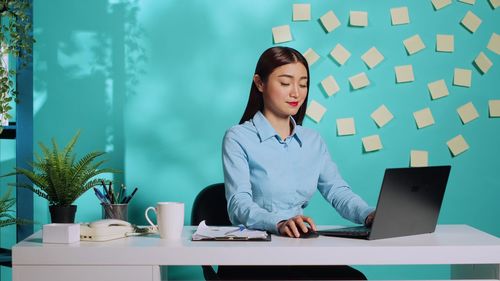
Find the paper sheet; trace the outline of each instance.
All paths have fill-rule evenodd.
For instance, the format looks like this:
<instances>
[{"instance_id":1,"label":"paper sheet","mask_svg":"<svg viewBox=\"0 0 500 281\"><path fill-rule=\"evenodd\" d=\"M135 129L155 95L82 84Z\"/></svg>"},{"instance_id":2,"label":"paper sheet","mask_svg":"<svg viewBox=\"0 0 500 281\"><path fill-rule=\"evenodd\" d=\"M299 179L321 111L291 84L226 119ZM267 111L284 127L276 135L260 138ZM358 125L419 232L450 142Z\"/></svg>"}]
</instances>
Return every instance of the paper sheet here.
<instances>
[{"instance_id":1,"label":"paper sheet","mask_svg":"<svg viewBox=\"0 0 500 281\"><path fill-rule=\"evenodd\" d=\"M272 30L274 42L276 44L292 41L292 36L289 25L283 25L281 26L273 27Z\"/></svg>"},{"instance_id":2,"label":"paper sheet","mask_svg":"<svg viewBox=\"0 0 500 281\"><path fill-rule=\"evenodd\" d=\"M330 54L335 61L341 65L342 65L350 58L351 54L351 53L340 44L337 44L334 48L330 53Z\"/></svg>"},{"instance_id":3,"label":"paper sheet","mask_svg":"<svg viewBox=\"0 0 500 281\"><path fill-rule=\"evenodd\" d=\"M328 96L331 96L337 93L340 89L335 79L331 74L330 76L329 76L323 80L322 80L321 84Z\"/></svg>"},{"instance_id":4,"label":"paper sheet","mask_svg":"<svg viewBox=\"0 0 500 281\"><path fill-rule=\"evenodd\" d=\"M363 11L350 11L350 15L349 17L350 21L350 25L353 26L364 27L368 26L368 13Z\"/></svg>"},{"instance_id":5,"label":"paper sheet","mask_svg":"<svg viewBox=\"0 0 500 281\"><path fill-rule=\"evenodd\" d=\"M467 4L474 5L476 1L474 0L457 0L460 2L466 3Z\"/></svg>"},{"instance_id":6,"label":"paper sheet","mask_svg":"<svg viewBox=\"0 0 500 281\"><path fill-rule=\"evenodd\" d=\"M293 21L309 21L311 18L311 5L309 4L293 4Z\"/></svg>"},{"instance_id":7,"label":"paper sheet","mask_svg":"<svg viewBox=\"0 0 500 281\"><path fill-rule=\"evenodd\" d=\"M306 115L308 116L317 123L319 123L326 111L326 108L319 103L314 100L309 104L309 105L306 110Z\"/></svg>"},{"instance_id":8,"label":"paper sheet","mask_svg":"<svg viewBox=\"0 0 500 281\"><path fill-rule=\"evenodd\" d=\"M457 111L461 119L463 124L466 124L478 118L480 116L479 115L477 111L472 102L470 102L458 108Z\"/></svg>"},{"instance_id":9,"label":"paper sheet","mask_svg":"<svg viewBox=\"0 0 500 281\"><path fill-rule=\"evenodd\" d=\"M431 111L430 108L424 108L424 109L414 112L413 115L417 125L418 129L421 129L434 124L435 122Z\"/></svg>"},{"instance_id":10,"label":"paper sheet","mask_svg":"<svg viewBox=\"0 0 500 281\"><path fill-rule=\"evenodd\" d=\"M409 15L407 7L397 7L399 8L394 8L390 9L392 26L393 25L401 25L410 23Z\"/></svg>"},{"instance_id":11,"label":"paper sheet","mask_svg":"<svg viewBox=\"0 0 500 281\"><path fill-rule=\"evenodd\" d=\"M307 61L309 65L310 68L320 57L312 48L310 48L303 53L305 54L303 54Z\"/></svg>"},{"instance_id":12,"label":"paper sheet","mask_svg":"<svg viewBox=\"0 0 500 281\"><path fill-rule=\"evenodd\" d=\"M356 75L349 77L349 80L352 87L355 90L368 86L370 83L367 76L364 72L363 72Z\"/></svg>"},{"instance_id":13,"label":"paper sheet","mask_svg":"<svg viewBox=\"0 0 500 281\"><path fill-rule=\"evenodd\" d=\"M480 70L483 74L487 73L493 64L491 60L482 52L480 52L478 56L475 58L474 62L475 64Z\"/></svg>"},{"instance_id":14,"label":"paper sheet","mask_svg":"<svg viewBox=\"0 0 500 281\"><path fill-rule=\"evenodd\" d=\"M492 33L488 43L487 48L498 55L500 55L500 35L495 33Z\"/></svg>"},{"instance_id":15,"label":"paper sheet","mask_svg":"<svg viewBox=\"0 0 500 281\"><path fill-rule=\"evenodd\" d=\"M489 111L489 115L491 118L496 117L500 117L500 100L490 100L488 101Z\"/></svg>"},{"instance_id":16,"label":"paper sheet","mask_svg":"<svg viewBox=\"0 0 500 281\"><path fill-rule=\"evenodd\" d=\"M386 125L388 122L392 120L394 116L392 114L385 105L382 105L374 111L370 116L376 123L378 127L382 127Z\"/></svg>"},{"instance_id":17,"label":"paper sheet","mask_svg":"<svg viewBox=\"0 0 500 281\"><path fill-rule=\"evenodd\" d=\"M500 6L500 0L489 0L489 2L492 8L495 9Z\"/></svg>"},{"instance_id":18,"label":"paper sheet","mask_svg":"<svg viewBox=\"0 0 500 281\"><path fill-rule=\"evenodd\" d=\"M410 167L427 167L428 165L428 151L416 150L411 150L410 157Z\"/></svg>"},{"instance_id":19,"label":"paper sheet","mask_svg":"<svg viewBox=\"0 0 500 281\"><path fill-rule=\"evenodd\" d=\"M354 135L356 132L355 127L355 123L354 118L341 118L336 120L337 128L337 134L340 136L350 135Z\"/></svg>"},{"instance_id":20,"label":"paper sheet","mask_svg":"<svg viewBox=\"0 0 500 281\"><path fill-rule=\"evenodd\" d=\"M412 55L424 49L425 47L425 45L422 40L418 34L415 35L404 40L403 43L409 55Z\"/></svg>"},{"instance_id":21,"label":"paper sheet","mask_svg":"<svg viewBox=\"0 0 500 281\"><path fill-rule=\"evenodd\" d=\"M207 226L204 219L198 226L196 232L192 236L192 240L202 240L208 238L232 237L245 238L260 238L264 239L269 235L265 231L255 230L250 230L242 227L236 226Z\"/></svg>"},{"instance_id":22,"label":"paper sheet","mask_svg":"<svg viewBox=\"0 0 500 281\"><path fill-rule=\"evenodd\" d=\"M430 93L433 100L436 99L438 99L449 95L449 92L445 82L443 79L436 81L427 84Z\"/></svg>"},{"instance_id":23,"label":"paper sheet","mask_svg":"<svg viewBox=\"0 0 500 281\"><path fill-rule=\"evenodd\" d=\"M327 12L327 13L320 17L320 20L327 33L329 33L331 32L340 26L341 23L340 22L334 12L332 11Z\"/></svg>"},{"instance_id":24,"label":"paper sheet","mask_svg":"<svg viewBox=\"0 0 500 281\"><path fill-rule=\"evenodd\" d=\"M463 137L462 135L458 135L447 142L447 145L453 156L457 156L462 153L469 149L469 146L466 141Z\"/></svg>"},{"instance_id":25,"label":"paper sheet","mask_svg":"<svg viewBox=\"0 0 500 281\"><path fill-rule=\"evenodd\" d=\"M451 4L453 2L450 0L432 0L432 3L435 9L435 10L439 10Z\"/></svg>"},{"instance_id":26,"label":"paper sheet","mask_svg":"<svg viewBox=\"0 0 500 281\"><path fill-rule=\"evenodd\" d=\"M410 82L414 81L414 76L413 69L412 65L403 65L401 66L396 66L395 68L396 78L396 82L399 83Z\"/></svg>"},{"instance_id":27,"label":"paper sheet","mask_svg":"<svg viewBox=\"0 0 500 281\"><path fill-rule=\"evenodd\" d=\"M472 71L467 69L455 68L454 71L454 76L453 85L465 87L471 87Z\"/></svg>"},{"instance_id":28,"label":"paper sheet","mask_svg":"<svg viewBox=\"0 0 500 281\"><path fill-rule=\"evenodd\" d=\"M436 37L436 51L441 52L453 52L454 50L454 35L437 34Z\"/></svg>"},{"instance_id":29,"label":"paper sheet","mask_svg":"<svg viewBox=\"0 0 500 281\"><path fill-rule=\"evenodd\" d=\"M468 11L462 20L461 23L466 29L473 33L478 29L482 21L481 19L472 12L470 11Z\"/></svg>"},{"instance_id":30,"label":"paper sheet","mask_svg":"<svg viewBox=\"0 0 500 281\"><path fill-rule=\"evenodd\" d=\"M374 68L376 66L381 62L384 60L384 56L374 47L371 48L361 56L361 58L370 69Z\"/></svg>"},{"instance_id":31,"label":"paper sheet","mask_svg":"<svg viewBox=\"0 0 500 281\"><path fill-rule=\"evenodd\" d=\"M379 150L383 148L379 135L373 135L369 136L362 138L362 141L364 149L366 152L370 152Z\"/></svg>"}]
</instances>

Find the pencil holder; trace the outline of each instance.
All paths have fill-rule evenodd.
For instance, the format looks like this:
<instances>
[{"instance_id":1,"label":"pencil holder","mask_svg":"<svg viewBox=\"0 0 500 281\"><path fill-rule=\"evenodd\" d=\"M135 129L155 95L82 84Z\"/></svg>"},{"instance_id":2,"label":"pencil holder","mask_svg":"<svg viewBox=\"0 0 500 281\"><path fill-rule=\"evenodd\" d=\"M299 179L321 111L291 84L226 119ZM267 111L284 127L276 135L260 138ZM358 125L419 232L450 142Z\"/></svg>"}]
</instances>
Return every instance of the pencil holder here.
<instances>
[{"instance_id":1,"label":"pencil holder","mask_svg":"<svg viewBox=\"0 0 500 281\"><path fill-rule=\"evenodd\" d=\"M128 204L101 204L102 206L102 215L103 219L117 219L125 221L128 221Z\"/></svg>"}]
</instances>

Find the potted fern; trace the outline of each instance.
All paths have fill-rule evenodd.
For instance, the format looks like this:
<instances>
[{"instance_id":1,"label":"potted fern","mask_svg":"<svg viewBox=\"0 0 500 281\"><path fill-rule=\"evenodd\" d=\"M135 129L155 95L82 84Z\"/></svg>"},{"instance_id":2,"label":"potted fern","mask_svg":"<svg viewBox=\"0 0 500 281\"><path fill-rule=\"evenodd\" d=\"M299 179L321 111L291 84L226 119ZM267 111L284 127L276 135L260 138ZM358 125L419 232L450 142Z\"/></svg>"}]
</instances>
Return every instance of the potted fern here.
<instances>
[{"instance_id":1,"label":"potted fern","mask_svg":"<svg viewBox=\"0 0 500 281\"><path fill-rule=\"evenodd\" d=\"M52 140L52 148L49 148L42 143L39 144L43 155L35 154L35 161L31 163L33 171L21 168L15 168L16 171L3 176L9 176L19 174L25 175L33 184L24 183L8 184L22 188L29 189L39 196L48 200L52 223L73 223L77 207L73 202L88 190L99 184L104 179L95 177L104 173L111 173L116 171L109 168L100 168L107 160L101 160L96 162L97 158L105 154L105 152L90 152L77 161L73 149L80 134L79 131L70 141L61 152L54 138Z\"/></svg>"}]
</instances>

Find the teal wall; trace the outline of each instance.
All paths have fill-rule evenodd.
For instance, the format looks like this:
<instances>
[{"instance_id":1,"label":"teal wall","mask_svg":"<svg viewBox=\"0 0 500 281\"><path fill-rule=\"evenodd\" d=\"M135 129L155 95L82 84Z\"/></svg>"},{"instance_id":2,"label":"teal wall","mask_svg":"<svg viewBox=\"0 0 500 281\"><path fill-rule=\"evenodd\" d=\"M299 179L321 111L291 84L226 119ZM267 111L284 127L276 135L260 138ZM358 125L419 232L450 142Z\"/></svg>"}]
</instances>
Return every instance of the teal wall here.
<instances>
[{"instance_id":1,"label":"teal wall","mask_svg":"<svg viewBox=\"0 0 500 281\"><path fill-rule=\"evenodd\" d=\"M113 179L140 189L130 207L132 222L144 225L143 210L158 201L181 201L186 203L186 224L189 224L190 211L194 197L205 186L223 180L221 162L221 140L226 129L239 121L246 102L256 61L261 52L272 45L271 27L290 24L294 40L285 44L303 52L311 47L322 57L311 69L310 97L329 109L319 124L307 118L303 125L318 130L326 140L333 158L351 187L371 204L375 205L385 167L408 167L410 149L429 150L430 165L453 165L439 224L468 224L498 236L500 232L500 177L498 161L500 157L500 119L488 118L488 99L499 99L498 86L500 58L485 47L492 33L500 33L500 13L483 0L471 5L455 1L444 9L435 12L430 1L362 0L302 1L312 5L312 21L292 22L292 1L241 0L203 1L38 0L34 5L36 42L34 57L35 94L34 141L48 142L53 136L63 145L79 130L83 131L76 151L81 154L93 150L109 151L110 166L125 171ZM427 279L448 278L448 266L409 266L405 267L359 267L371 278L397 278ZM319 224L348 224L317 194L306 211ZM91 192L78 199L77 221L89 221L100 218L99 204ZM411 113L430 106L436 121L434 126L417 130ZM394 65L414 64L415 83L395 84ZM435 34L455 34L455 53L435 53ZM381 51L386 60L370 71L359 58L372 45ZM369 114L384 103L396 117L390 123L378 129ZM335 119L344 117L355 117L357 135L337 137ZM391 27L389 9L401 6L409 7L411 24ZM472 69L472 88L452 87L454 67ZM442 99L431 101L426 84L444 78L451 95ZM331 9L341 20L341 27L329 34L325 33L317 19ZM456 109L471 100L481 116L465 126L460 121ZM462 133L471 149L453 158L446 145L447 140ZM411 56L406 55L402 40L418 33L428 48ZM175 267L169 272L172 279L202 279L200 267ZM458 23L469 9L484 20L476 33L471 34ZM365 28L348 27L349 10L368 11L370 25ZM372 134L380 134L384 148L377 152L363 153L361 138ZM338 42L353 54L345 65L339 66L327 55ZM321 91L320 82L330 74L334 75L342 90L329 98ZM354 91L349 88L348 77L365 71L372 84L366 88ZM481 75L471 63L482 50L494 64L487 74ZM35 218L40 224L48 222L47 202L36 199Z\"/></svg>"}]
</instances>

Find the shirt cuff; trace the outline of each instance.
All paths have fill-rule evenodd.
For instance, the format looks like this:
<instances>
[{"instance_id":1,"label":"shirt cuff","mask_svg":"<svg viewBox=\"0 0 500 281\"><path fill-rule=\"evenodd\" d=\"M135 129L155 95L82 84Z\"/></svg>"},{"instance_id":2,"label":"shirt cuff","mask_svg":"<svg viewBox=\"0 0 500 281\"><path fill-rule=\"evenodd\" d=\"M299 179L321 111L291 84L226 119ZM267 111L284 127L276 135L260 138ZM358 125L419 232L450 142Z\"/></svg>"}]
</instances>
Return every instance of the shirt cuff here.
<instances>
[{"instance_id":1,"label":"shirt cuff","mask_svg":"<svg viewBox=\"0 0 500 281\"><path fill-rule=\"evenodd\" d=\"M360 218L359 216L360 222L360 223L364 225L366 219L368 215L374 211L376 209L373 207L368 207L368 208L364 210L364 211L360 213Z\"/></svg>"}]
</instances>

